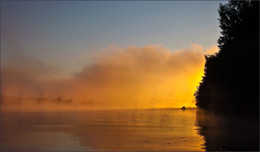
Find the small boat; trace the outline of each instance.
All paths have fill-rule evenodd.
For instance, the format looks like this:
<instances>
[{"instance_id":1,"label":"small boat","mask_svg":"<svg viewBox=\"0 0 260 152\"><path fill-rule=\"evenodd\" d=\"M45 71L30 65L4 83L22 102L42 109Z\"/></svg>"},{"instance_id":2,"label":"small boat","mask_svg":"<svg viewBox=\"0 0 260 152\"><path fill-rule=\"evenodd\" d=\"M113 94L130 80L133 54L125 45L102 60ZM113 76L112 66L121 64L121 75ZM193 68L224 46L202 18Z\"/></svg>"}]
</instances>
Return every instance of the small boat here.
<instances>
[{"instance_id":1,"label":"small boat","mask_svg":"<svg viewBox=\"0 0 260 152\"><path fill-rule=\"evenodd\" d=\"M184 111L185 109L186 111L186 107L184 105L181 109Z\"/></svg>"}]
</instances>

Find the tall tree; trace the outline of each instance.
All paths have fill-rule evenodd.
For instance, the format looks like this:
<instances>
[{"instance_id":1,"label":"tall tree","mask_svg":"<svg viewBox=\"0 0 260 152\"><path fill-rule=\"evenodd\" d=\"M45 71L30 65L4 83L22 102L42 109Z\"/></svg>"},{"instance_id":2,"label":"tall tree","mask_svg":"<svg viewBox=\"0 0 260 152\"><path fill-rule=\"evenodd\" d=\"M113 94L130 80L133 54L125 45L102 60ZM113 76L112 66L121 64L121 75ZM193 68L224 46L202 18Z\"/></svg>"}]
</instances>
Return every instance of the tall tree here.
<instances>
[{"instance_id":1,"label":"tall tree","mask_svg":"<svg viewBox=\"0 0 260 152\"><path fill-rule=\"evenodd\" d=\"M258 117L259 105L259 1L248 1L230 1L225 4L220 4L219 11L219 20L221 31L221 35L218 41L220 52L214 55L205 55L206 61L203 80L195 94L196 104L199 108L222 114L236 114L249 115ZM241 113L242 110L246 113Z\"/></svg>"}]
</instances>

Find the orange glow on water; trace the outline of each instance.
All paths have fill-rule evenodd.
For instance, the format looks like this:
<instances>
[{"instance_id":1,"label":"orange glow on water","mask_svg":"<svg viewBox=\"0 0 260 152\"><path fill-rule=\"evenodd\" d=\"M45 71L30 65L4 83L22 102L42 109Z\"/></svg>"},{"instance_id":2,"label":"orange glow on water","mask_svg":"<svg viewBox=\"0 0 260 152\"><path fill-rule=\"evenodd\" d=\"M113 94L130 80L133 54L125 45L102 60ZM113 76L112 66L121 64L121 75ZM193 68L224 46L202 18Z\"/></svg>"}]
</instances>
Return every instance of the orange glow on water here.
<instances>
[{"instance_id":1,"label":"orange glow on water","mask_svg":"<svg viewBox=\"0 0 260 152\"><path fill-rule=\"evenodd\" d=\"M155 109L151 110L103 110L91 111L47 112L36 112L28 113L24 112L16 113L1 112L3 116L1 120L5 123L1 123L2 127L1 142L2 150L7 151L33 151L31 150L49 151L54 149L57 151L115 151L205 151L202 149L204 142L203 137L198 134L199 127L195 125L196 123L196 109L190 109L183 111L180 109L167 109ZM24 124L19 126L20 123Z\"/></svg>"}]
</instances>

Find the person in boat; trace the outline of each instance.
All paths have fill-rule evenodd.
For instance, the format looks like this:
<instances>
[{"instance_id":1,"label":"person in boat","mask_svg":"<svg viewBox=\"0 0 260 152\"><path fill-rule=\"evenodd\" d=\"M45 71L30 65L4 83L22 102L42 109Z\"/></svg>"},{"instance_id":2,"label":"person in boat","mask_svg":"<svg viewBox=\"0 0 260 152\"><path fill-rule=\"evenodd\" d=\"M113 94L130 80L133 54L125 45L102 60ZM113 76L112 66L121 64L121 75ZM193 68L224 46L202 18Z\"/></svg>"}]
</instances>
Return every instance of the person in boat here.
<instances>
[{"instance_id":1,"label":"person in boat","mask_svg":"<svg viewBox=\"0 0 260 152\"><path fill-rule=\"evenodd\" d=\"M185 110L186 110L186 107L184 106L180 109Z\"/></svg>"}]
</instances>

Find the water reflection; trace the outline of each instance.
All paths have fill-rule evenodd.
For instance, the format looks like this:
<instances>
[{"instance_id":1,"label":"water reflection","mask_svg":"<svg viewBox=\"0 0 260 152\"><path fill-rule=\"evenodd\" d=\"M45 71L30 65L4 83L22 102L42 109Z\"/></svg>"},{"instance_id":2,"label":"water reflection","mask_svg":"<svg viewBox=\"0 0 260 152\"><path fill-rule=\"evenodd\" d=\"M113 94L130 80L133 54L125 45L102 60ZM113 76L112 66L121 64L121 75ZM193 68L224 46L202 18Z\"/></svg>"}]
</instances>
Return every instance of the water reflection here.
<instances>
[{"instance_id":1,"label":"water reflection","mask_svg":"<svg viewBox=\"0 0 260 152\"><path fill-rule=\"evenodd\" d=\"M207 113L204 111L198 110L197 113L197 124L199 127L199 133L204 136L205 142L205 149L208 151L227 150L231 151L229 150L250 151L248 150L258 151L259 149L259 120L251 119L244 119L236 117L225 117L217 116Z\"/></svg>"},{"instance_id":2,"label":"water reflection","mask_svg":"<svg viewBox=\"0 0 260 152\"><path fill-rule=\"evenodd\" d=\"M101 111L53 112L1 112L1 151L47 151L52 150L59 151L70 150L79 151L97 150L112 151L201 151L204 143L203 138L197 132L198 127L195 125L196 117L196 109L188 109L184 111L180 109L171 109L167 110L133 110Z\"/></svg>"}]
</instances>

